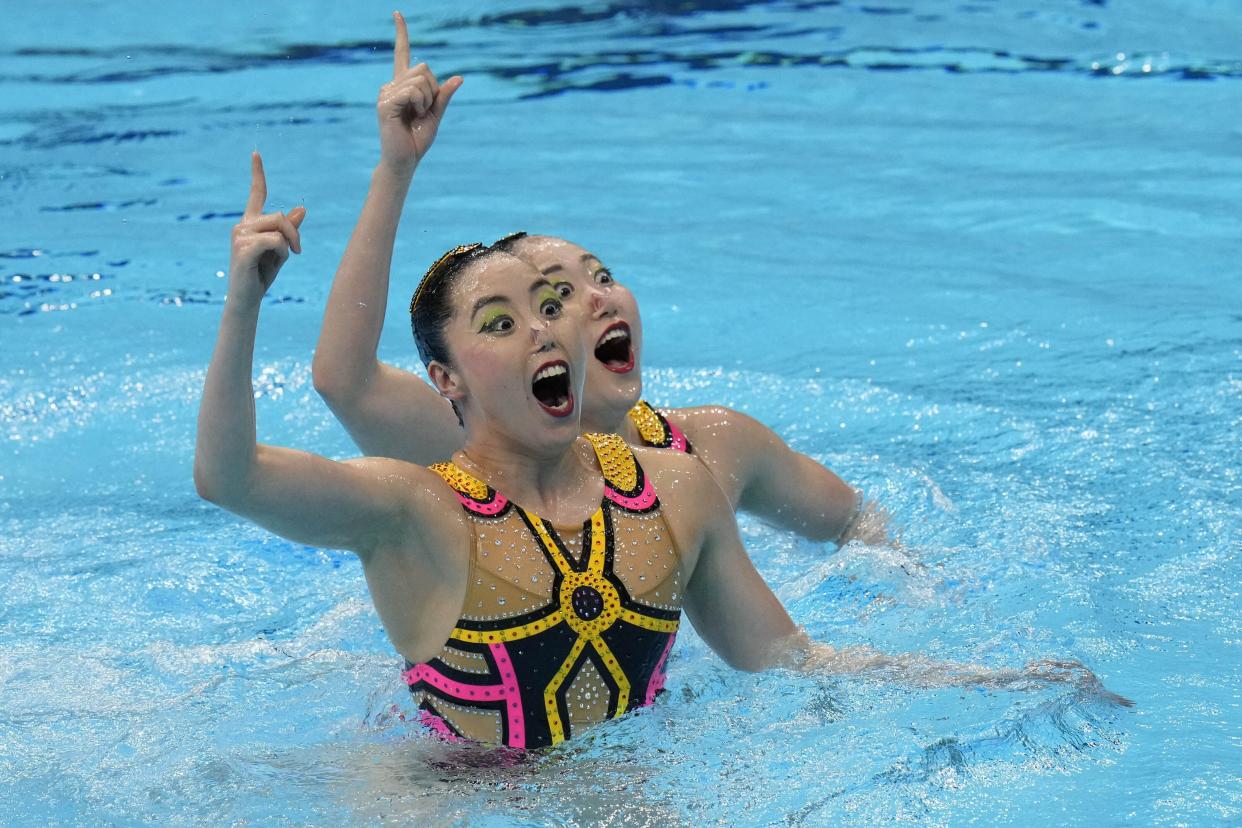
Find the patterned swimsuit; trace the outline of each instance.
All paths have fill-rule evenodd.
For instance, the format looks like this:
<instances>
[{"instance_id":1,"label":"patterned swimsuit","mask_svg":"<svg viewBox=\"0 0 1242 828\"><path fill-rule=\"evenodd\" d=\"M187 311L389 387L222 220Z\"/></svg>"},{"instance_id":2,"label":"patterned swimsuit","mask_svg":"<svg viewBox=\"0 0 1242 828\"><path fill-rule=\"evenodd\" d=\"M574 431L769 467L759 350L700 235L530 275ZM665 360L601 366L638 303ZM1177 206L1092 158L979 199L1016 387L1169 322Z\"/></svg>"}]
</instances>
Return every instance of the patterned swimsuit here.
<instances>
[{"instance_id":1,"label":"patterned swimsuit","mask_svg":"<svg viewBox=\"0 0 1242 828\"><path fill-rule=\"evenodd\" d=\"M664 668L677 631L686 577L652 486L626 444L617 435L588 435L604 475L604 499L582 527L557 527L515 504L453 463L431 466L454 490L471 523L473 539L467 592L460 618L438 656L423 664L407 664L404 676L420 708L422 721L443 736L523 748L554 746L583 728L651 703L664 684Z\"/></svg>"},{"instance_id":2,"label":"patterned swimsuit","mask_svg":"<svg viewBox=\"0 0 1242 828\"><path fill-rule=\"evenodd\" d=\"M667 448L686 453L693 453L693 448L683 432L663 415L646 402L641 400L629 411L628 416L638 430L640 437L647 446L658 448Z\"/></svg>"}]
</instances>

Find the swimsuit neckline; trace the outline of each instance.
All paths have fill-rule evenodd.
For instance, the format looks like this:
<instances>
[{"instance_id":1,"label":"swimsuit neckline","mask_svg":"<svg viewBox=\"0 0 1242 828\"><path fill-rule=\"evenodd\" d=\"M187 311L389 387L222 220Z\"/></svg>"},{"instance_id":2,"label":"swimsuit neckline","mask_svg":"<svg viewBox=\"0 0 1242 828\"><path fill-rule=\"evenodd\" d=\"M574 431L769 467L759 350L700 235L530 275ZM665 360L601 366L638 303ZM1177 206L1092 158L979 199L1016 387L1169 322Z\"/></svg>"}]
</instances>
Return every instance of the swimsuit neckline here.
<instances>
[{"instance_id":1,"label":"swimsuit neckline","mask_svg":"<svg viewBox=\"0 0 1242 828\"><path fill-rule=\"evenodd\" d=\"M593 448L604 484L604 490L600 503L579 526L587 523L610 502L632 512L648 512L658 507L659 503L651 484L628 446L620 436L612 434L588 434L582 435ZM453 488L465 509L476 516L499 518L515 507L524 514L533 516L488 484L454 462L433 464L430 469L435 472ZM556 525L535 514L543 522L550 526Z\"/></svg>"}]
</instances>

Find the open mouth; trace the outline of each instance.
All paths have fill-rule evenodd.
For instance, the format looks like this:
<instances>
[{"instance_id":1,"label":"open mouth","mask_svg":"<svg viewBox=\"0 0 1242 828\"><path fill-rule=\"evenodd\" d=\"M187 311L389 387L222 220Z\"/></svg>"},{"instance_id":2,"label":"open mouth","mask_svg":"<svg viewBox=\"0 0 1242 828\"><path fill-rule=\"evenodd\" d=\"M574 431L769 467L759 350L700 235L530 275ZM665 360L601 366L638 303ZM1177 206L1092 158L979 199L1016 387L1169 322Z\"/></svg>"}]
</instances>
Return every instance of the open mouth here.
<instances>
[{"instance_id":1,"label":"open mouth","mask_svg":"<svg viewBox=\"0 0 1242 828\"><path fill-rule=\"evenodd\" d=\"M555 361L541 366L532 379L532 393L539 405L552 416L565 417L574 411L574 402L570 388L570 377L567 363L563 361Z\"/></svg>"},{"instance_id":2,"label":"open mouth","mask_svg":"<svg viewBox=\"0 0 1242 828\"><path fill-rule=\"evenodd\" d=\"M617 322L609 327L599 339L594 350L594 355L607 369L616 373L627 373L634 369L634 357L629 325L623 322Z\"/></svg>"}]
</instances>

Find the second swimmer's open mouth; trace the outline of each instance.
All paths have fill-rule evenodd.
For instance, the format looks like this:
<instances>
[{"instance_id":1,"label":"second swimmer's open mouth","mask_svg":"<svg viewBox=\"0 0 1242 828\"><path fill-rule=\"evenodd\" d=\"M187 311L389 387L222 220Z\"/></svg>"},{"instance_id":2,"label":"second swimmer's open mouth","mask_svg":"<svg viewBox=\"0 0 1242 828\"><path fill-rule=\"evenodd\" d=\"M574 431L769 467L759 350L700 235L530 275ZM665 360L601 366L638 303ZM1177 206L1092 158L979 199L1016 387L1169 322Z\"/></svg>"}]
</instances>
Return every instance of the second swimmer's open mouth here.
<instances>
[{"instance_id":1,"label":"second swimmer's open mouth","mask_svg":"<svg viewBox=\"0 0 1242 828\"><path fill-rule=\"evenodd\" d=\"M634 357L630 329L627 323L617 322L606 330L597 343L594 350L594 355L607 369L616 373L627 373L634 369Z\"/></svg>"},{"instance_id":2,"label":"second swimmer's open mouth","mask_svg":"<svg viewBox=\"0 0 1242 828\"><path fill-rule=\"evenodd\" d=\"M563 360L545 364L537 371L532 381L532 392L536 400L543 409L553 416L560 417L568 416L574 410L574 402L570 387L570 377L567 364Z\"/></svg>"}]
</instances>

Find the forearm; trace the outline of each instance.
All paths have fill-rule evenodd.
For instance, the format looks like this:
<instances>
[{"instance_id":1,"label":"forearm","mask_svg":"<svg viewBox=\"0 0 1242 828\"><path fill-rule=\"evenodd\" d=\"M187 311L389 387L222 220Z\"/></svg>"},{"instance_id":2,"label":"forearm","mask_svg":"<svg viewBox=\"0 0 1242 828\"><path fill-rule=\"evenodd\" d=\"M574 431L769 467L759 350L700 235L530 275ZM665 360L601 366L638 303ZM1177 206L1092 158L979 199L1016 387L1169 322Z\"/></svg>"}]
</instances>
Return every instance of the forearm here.
<instances>
[{"instance_id":1,"label":"forearm","mask_svg":"<svg viewBox=\"0 0 1242 828\"><path fill-rule=\"evenodd\" d=\"M783 642L772 662L777 666L813 674L836 676L856 676L917 688L974 687L1024 692L1052 685L1067 685L1104 703L1127 707L1135 705L1130 699L1107 690L1093 672L1078 660L1042 660L1029 663L1022 668L992 668L980 665L938 661L915 653L885 654L867 646L839 648L811 640L804 631L800 630Z\"/></svg>"},{"instance_id":2,"label":"forearm","mask_svg":"<svg viewBox=\"0 0 1242 828\"><path fill-rule=\"evenodd\" d=\"M359 218L334 278L313 363L313 379L317 390L330 400L348 398L360 393L374 377L378 367L377 350L385 316L394 243L404 204L412 181L413 171L395 170L381 163L373 172L370 187Z\"/></svg>"},{"instance_id":3,"label":"forearm","mask_svg":"<svg viewBox=\"0 0 1242 828\"><path fill-rule=\"evenodd\" d=\"M259 312L257 303L253 306L239 302L226 301L211 362L208 369L198 419L194 474L197 490L204 498L217 502L244 495L254 468L257 451L255 413L252 379L253 352Z\"/></svg>"},{"instance_id":4,"label":"forearm","mask_svg":"<svg viewBox=\"0 0 1242 828\"><path fill-rule=\"evenodd\" d=\"M793 531L813 541L843 543L856 537L869 543L882 542L886 539L882 515L863 502L862 494L829 469L807 456L789 448L776 435L772 434L754 464L755 471L743 491L740 507L782 529Z\"/></svg>"},{"instance_id":5,"label":"forearm","mask_svg":"<svg viewBox=\"0 0 1242 828\"><path fill-rule=\"evenodd\" d=\"M864 677L908 686L925 688L963 686L1011 687L1024 681L1023 672L1016 670L987 668L979 665L935 661L924 656L910 653L887 654L866 646L837 648L809 639L804 632L800 631L791 641L779 662L781 666L804 672L825 675Z\"/></svg>"}]
</instances>

